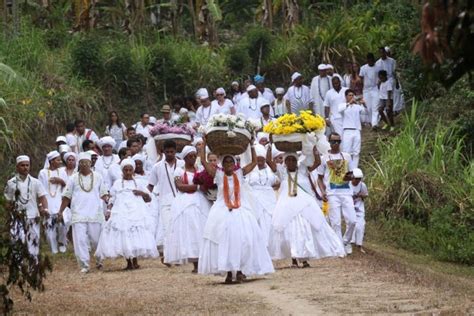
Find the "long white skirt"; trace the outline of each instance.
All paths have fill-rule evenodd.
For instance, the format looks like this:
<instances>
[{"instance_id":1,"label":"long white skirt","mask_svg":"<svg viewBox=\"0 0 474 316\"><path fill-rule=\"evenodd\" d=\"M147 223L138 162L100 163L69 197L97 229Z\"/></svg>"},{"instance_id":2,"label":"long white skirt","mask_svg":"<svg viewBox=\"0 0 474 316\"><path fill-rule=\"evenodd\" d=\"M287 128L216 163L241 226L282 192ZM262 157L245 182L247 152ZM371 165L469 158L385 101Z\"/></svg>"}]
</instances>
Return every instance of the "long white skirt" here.
<instances>
[{"instance_id":1,"label":"long white skirt","mask_svg":"<svg viewBox=\"0 0 474 316\"><path fill-rule=\"evenodd\" d=\"M269 251L273 260L293 258L302 260L313 259L318 259L326 257L343 256L345 255L344 247L339 239L327 222L324 219L316 230L304 216L304 210L297 215L296 214L282 232L272 229L269 244ZM310 212L321 211L311 209Z\"/></svg>"},{"instance_id":2,"label":"long white skirt","mask_svg":"<svg viewBox=\"0 0 474 316\"><path fill-rule=\"evenodd\" d=\"M198 273L203 274L222 274L230 271L234 272L239 271L247 275L260 275L275 272L264 240L263 234L254 216L251 211L245 208L235 209L230 213L223 203L216 202L210 212L208 221L206 225L214 222L212 217L217 216L223 227L222 233L220 233L217 240L213 240L205 238L200 252Z\"/></svg>"},{"instance_id":3,"label":"long white skirt","mask_svg":"<svg viewBox=\"0 0 474 316\"><path fill-rule=\"evenodd\" d=\"M259 188L251 187L252 191L251 193L254 200L252 201L253 203L252 208L259 208L253 210L257 219L257 221L263 233L265 243L268 247L269 241L272 222L272 213L276 205L277 200L273 188L271 187L264 189Z\"/></svg>"}]
</instances>

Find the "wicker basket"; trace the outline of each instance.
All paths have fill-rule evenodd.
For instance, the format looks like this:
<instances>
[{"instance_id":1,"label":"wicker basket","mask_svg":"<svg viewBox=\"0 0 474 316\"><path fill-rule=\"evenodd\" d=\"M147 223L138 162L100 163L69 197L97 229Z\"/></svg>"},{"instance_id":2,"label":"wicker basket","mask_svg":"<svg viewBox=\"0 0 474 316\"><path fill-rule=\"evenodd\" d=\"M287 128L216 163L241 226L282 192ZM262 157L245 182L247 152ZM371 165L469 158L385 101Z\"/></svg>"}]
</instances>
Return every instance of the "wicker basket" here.
<instances>
[{"instance_id":1,"label":"wicker basket","mask_svg":"<svg viewBox=\"0 0 474 316\"><path fill-rule=\"evenodd\" d=\"M215 127L208 130L206 136L207 144L212 152L219 155L239 155L245 152L250 142L251 135L247 130L235 128L231 133L227 127Z\"/></svg>"},{"instance_id":2,"label":"wicker basket","mask_svg":"<svg viewBox=\"0 0 474 316\"><path fill-rule=\"evenodd\" d=\"M286 135L272 135L272 138L276 148L280 151L287 152L295 152L300 151L302 150L303 140L305 136L304 134L290 134Z\"/></svg>"},{"instance_id":3,"label":"wicker basket","mask_svg":"<svg viewBox=\"0 0 474 316\"><path fill-rule=\"evenodd\" d=\"M190 135L182 134L162 134L154 137L156 146L158 153L162 152L163 150L163 145L166 140L172 140L176 143L177 147L177 152L181 152L184 147L191 144L192 138Z\"/></svg>"}]
</instances>

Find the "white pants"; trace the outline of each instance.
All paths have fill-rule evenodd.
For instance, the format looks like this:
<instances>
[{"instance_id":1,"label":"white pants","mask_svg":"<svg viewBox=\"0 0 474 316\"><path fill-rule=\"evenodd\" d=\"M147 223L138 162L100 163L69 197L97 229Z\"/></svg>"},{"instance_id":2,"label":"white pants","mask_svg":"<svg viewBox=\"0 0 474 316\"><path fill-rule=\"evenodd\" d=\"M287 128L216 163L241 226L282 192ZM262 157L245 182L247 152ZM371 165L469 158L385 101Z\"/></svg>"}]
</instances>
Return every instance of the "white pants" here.
<instances>
[{"instance_id":1,"label":"white pants","mask_svg":"<svg viewBox=\"0 0 474 316\"><path fill-rule=\"evenodd\" d=\"M356 211L356 223L354 231L351 242L356 244L358 246L362 246L365 232L365 223L366 225L365 218L365 212L361 211Z\"/></svg>"},{"instance_id":2,"label":"white pants","mask_svg":"<svg viewBox=\"0 0 474 316\"><path fill-rule=\"evenodd\" d=\"M13 243L19 240L23 243L27 242L29 254L36 257L39 255L40 232L40 228L39 219L33 218L29 218L25 220L26 222L26 230L20 222L15 222L12 227L10 231L11 236Z\"/></svg>"},{"instance_id":3,"label":"white pants","mask_svg":"<svg viewBox=\"0 0 474 316\"><path fill-rule=\"evenodd\" d=\"M331 226L334 230L343 243L346 244L351 241L356 222L356 216L353 199L351 195L347 193L347 195L328 195L329 211L329 219ZM342 236L341 219L341 212L346 224L346 230L344 236Z\"/></svg>"},{"instance_id":4,"label":"white pants","mask_svg":"<svg viewBox=\"0 0 474 316\"><path fill-rule=\"evenodd\" d=\"M50 215L44 222L46 238L49 245L50 245L51 251L54 254L58 253L58 242L64 246L68 245L67 244L67 233L68 229L63 223L58 221L57 214L55 215Z\"/></svg>"},{"instance_id":5,"label":"white pants","mask_svg":"<svg viewBox=\"0 0 474 316\"><path fill-rule=\"evenodd\" d=\"M342 151L350 154L352 159L352 168L358 168L359 159L361 148L361 133L359 130L351 129L344 129L342 138L342 142L341 147L342 147Z\"/></svg>"},{"instance_id":6,"label":"white pants","mask_svg":"<svg viewBox=\"0 0 474 316\"><path fill-rule=\"evenodd\" d=\"M370 122L372 127L377 126L380 120L380 116L378 112L379 100L379 94L377 89L372 89L370 90L364 90L363 93L363 97L365 101L367 108L367 112L370 119Z\"/></svg>"},{"instance_id":7,"label":"white pants","mask_svg":"<svg viewBox=\"0 0 474 316\"><path fill-rule=\"evenodd\" d=\"M94 250L97 246L99 239L101 231L101 223L93 222L78 222L72 224L72 229L74 245L74 250L76 258L81 268L85 268L89 269L90 254L91 246Z\"/></svg>"},{"instance_id":8,"label":"white pants","mask_svg":"<svg viewBox=\"0 0 474 316\"><path fill-rule=\"evenodd\" d=\"M341 136L341 140L343 137L343 130L342 121L342 117L336 118L331 117L330 119L331 125L331 131L337 133Z\"/></svg>"},{"instance_id":9,"label":"white pants","mask_svg":"<svg viewBox=\"0 0 474 316\"><path fill-rule=\"evenodd\" d=\"M165 238L169 227L172 216L171 209L171 205L160 205L159 214L159 221L157 234L156 241L158 248L161 252L163 251L164 241Z\"/></svg>"}]
</instances>

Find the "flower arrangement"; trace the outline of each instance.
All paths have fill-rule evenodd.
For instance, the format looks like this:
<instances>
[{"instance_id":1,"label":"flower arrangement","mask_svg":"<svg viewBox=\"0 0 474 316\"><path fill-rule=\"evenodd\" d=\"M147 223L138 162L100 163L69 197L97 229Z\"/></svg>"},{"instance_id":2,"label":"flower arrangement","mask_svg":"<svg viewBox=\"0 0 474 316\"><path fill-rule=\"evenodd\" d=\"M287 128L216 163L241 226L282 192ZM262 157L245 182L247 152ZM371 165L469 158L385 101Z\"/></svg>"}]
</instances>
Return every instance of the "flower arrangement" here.
<instances>
[{"instance_id":1,"label":"flower arrangement","mask_svg":"<svg viewBox=\"0 0 474 316\"><path fill-rule=\"evenodd\" d=\"M262 127L260 121L256 120L246 119L241 115L216 114L212 117L204 128L200 128L200 132L209 130L214 127L228 127L229 131L231 131L235 128L245 129L252 134L257 130Z\"/></svg>"},{"instance_id":2,"label":"flower arrangement","mask_svg":"<svg viewBox=\"0 0 474 316\"><path fill-rule=\"evenodd\" d=\"M325 120L319 115L313 115L311 111L301 111L299 116L293 113L284 115L279 117L276 121L272 121L266 125L263 129L263 131L270 134L281 135L285 135L299 133L310 133L323 131L326 125Z\"/></svg>"},{"instance_id":3,"label":"flower arrangement","mask_svg":"<svg viewBox=\"0 0 474 316\"><path fill-rule=\"evenodd\" d=\"M194 129L187 124L174 125L170 125L166 123L157 123L150 131L150 135L153 136L167 134L181 134L185 135L194 136L195 132Z\"/></svg>"}]
</instances>

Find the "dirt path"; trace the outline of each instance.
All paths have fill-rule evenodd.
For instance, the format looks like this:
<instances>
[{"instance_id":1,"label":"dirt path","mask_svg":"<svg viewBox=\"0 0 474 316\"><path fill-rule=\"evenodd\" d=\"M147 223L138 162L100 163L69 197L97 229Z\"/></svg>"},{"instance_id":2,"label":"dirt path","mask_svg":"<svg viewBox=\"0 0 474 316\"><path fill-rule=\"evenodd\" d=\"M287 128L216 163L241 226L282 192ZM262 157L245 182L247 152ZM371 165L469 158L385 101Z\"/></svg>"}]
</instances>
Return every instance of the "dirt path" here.
<instances>
[{"instance_id":1,"label":"dirt path","mask_svg":"<svg viewBox=\"0 0 474 316\"><path fill-rule=\"evenodd\" d=\"M404 314L427 313L467 314L474 313L473 297L474 293L474 280L467 280L468 291L465 287L461 290L450 285L440 286L421 274L397 268L397 264L370 253L366 255L357 254L343 259L327 259L311 262L312 267L308 269L290 269L287 262L276 262L277 272L269 276L253 279L241 285L222 285L223 277L192 275L190 266L166 268L156 260L141 261L142 270L126 272L120 270L124 264L122 260L107 261L104 271L93 271L85 276L80 274L72 257L57 259L54 273L47 278L45 292L34 295L32 303L17 299L16 312L39 313L134 314L139 313L164 314L212 314L305 315L336 314L387 314L400 313Z\"/></svg>"}]
</instances>

